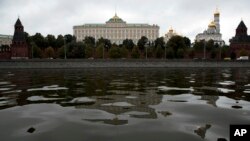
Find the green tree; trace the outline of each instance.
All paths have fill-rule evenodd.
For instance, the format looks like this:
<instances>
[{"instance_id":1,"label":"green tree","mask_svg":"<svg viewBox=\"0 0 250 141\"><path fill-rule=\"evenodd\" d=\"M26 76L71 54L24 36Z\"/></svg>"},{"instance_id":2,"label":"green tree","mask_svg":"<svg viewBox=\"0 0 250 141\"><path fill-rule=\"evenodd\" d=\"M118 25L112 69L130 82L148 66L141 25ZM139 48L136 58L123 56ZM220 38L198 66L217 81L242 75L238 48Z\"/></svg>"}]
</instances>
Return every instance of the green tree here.
<instances>
[{"instance_id":1,"label":"green tree","mask_svg":"<svg viewBox=\"0 0 250 141\"><path fill-rule=\"evenodd\" d=\"M66 34L64 37L66 44L73 42L76 42L76 37L70 34Z\"/></svg>"},{"instance_id":2,"label":"green tree","mask_svg":"<svg viewBox=\"0 0 250 141\"><path fill-rule=\"evenodd\" d=\"M174 57L174 50L171 48L167 48L166 53L166 57L169 59L173 59Z\"/></svg>"},{"instance_id":3,"label":"green tree","mask_svg":"<svg viewBox=\"0 0 250 141\"><path fill-rule=\"evenodd\" d=\"M156 48L156 50L155 54L157 55L154 55L158 58L162 58L164 50L163 52L163 50L160 44L159 43L157 47Z\"/></svg>"},{"instance_id":4,"label":"green tree","mask_svg":"<svg viewBox=\"0 0 250 141\"><path fill-rule=\"evenodd\" d=\"M84 46L83 42L72 42L66 45L67 58L83 58L85 53L84 54L84 50L85 44Z\"/></svg>"},{"instance_id":5,"label":"green tree","mask_svg":"<svg viewBox=\"0 0 250 141\"><path fill-rule=\"evenodd\" d=\"M140 54L139 49L137 46L135 46L132 51L131 56L133 58L140 58Z\"/></svg>"},{"instance_id":6,"label":"green tree","mask_svg":"<svg viewBox=\"0 0 250 141\"><path fill-rule=\"evenodd\" d=\"M171 38L170 39L167 44L168 49L169 48L172 48L173 49L175 58L179 57L178 56L177 52L180 48L185 50L186 47L183 37L179 36L174 36Z\"/></svg>"},{"instance_id":7,"label":"green tree","mask_svg":"<svg viewBox=\"0 0 250 141\"><path fill-rule=\"evenodd\" d=\"M190 48L191 46L191 40L187 37L183 37L184 42L186 47Z\"/></svg>"},{"instance_id":8,"label":"green tree","mask_svg":"<svg viewBox=\"0 0 250 141\"><path fill-rule=\"evenodd\" d=\"M188 54L189 58L193 59L195 55L195 52L193 48L191 48L188 50Z\"/></svg>"},{"instance_id":9,"label":"green tree","mask_svg":"<svg viewBox=\"0 0 250 141\"><path fill-rule=\"evenodd\" d=\"M124 40L122 45L125 47L131 52L135 45L133 41L133 40L130 39L126 39Z\"/></svg>"},{"instance_id":10,"label":"green tree","mask_svg":"<svg viewBox=\"0 0 250 141\"><path fill-rule=\"evenodd\" d=\"M98 47L100 44L104 44L104 47L107 49L105 50L109 50L110 49L112 45L111 46L111 41L108 39L106 39L101 37L100 40L99 38L96 44Z\"/></svg>"},{"instance_id":11,"label":"green tree","mask_svg":"<svg viewBox=\"0 0 250 141\"><path fill-rule=\"evenodd\" d=\"M45 57L48 58L54 58L55 57L55 53L53 48L51 47L49 47L45 49Z\"/></svg>"},{"instance_id":12,"label":"green tree","mask_svg":"<svg viewBox=\"0 0 250 141\"><path fill-rule=\"evenodd\" d=\"M225 46L221 47L221 59L223 59L227 57L227 54L230 54L228 53L229 51L229 46Z\"/></svg>"},{"instance_id":13,"label":"green tree","mask_svg":"<svg viewBox=\"0 0 250 141\"><path fill-rule=\"evenodd\" d=\"M46 39L48 42L48 46L51 46L52 48L56 48L56 39L54 35L52 35L48 34L46 38Z\"/></svg>"},{"instance_id":14,"label":"green tree","mask_svg":"<svg viewBox=\"0 0 250 141\"><path fill-rule=\"evenodd\" d=\"M138 41L137 46L138 46L140 50L144 50L145 48L146 43L148 42L148 38L144 36L142 36Z\"/></svg>"},{"instance_id":15,"label":"green tree","mask_svg":"<svg viewBox=\"0 0 250 141\"><path fill-rule=\"evenodd\" d=\"M120 48L116 46L112 46L110 50L109 51L109 57L114 59L121 58L122 55L121 54Z\"/></svg>"},{"instance_id":16,"label":"green tree","mask_svg":"<svg viewBox=\"0 0 250 141\"><path fill-rule=\"evenodd\" d=\"M88 36L86 38L85 36L84 42L86 45L93 46L94 48L95 44L95 38Z\"/></svg>"},{"instance_id":17,"label":"green tree","mask_svg":"<svg viewBox=\"0 0 250 141\"><path fill-rule=\"evenodd\" d=\"M31 37L32 41L39 47L42 49L44 49L48 47L48 42L41 33L37 33Z\"/></svg>"},{"instance_id":18,"label":"green tree","mask_svg":"<svg viewBox=\"0 0 250 141\"><path fill-rule=\"evenodd\" d=\"M62 48L60 47L64 46L65 42L64 41L64 37L62 35L58 35L56 41L56 48Z\"/></svg>"},{"instance_id":19,"label":"green tree","mask_svg":"<svg viewBox=\"0 0 250 141\"><path fill-rule=\"evenodd\" d=\"M126 47L122 46L120 49L121 57L123 58L127 58L128 56L129 51L128 50Z\"/></svg>"},{"instance_id":20,"label":"green tree","mask_svg":"<svg viewBox=\"0 0 250 141\"><path fill-rule=\"evenodd\" d=\"M90 47L91 46L86 46L85 44L85 57L88 58L93 57L94 48Z\"/></svg>"},{"instance_id":21,"label":"green tree","mask_svg":"<svg viewBox=\"0 0 250 141\"><path fill-rule=\"evenodd\" d=\"M177 52L177 58L180 58L178 59L183 58L184 58L184 53L185 53L183 48L179 48Z\"/></svg>"},{"instance_id":22,"label":"green tree","mask_svg":"<svg viewBox=\"0 0 250 141\"><path fill-rule=\"evenodd\" d=\"M31 52L32 58L41 58L42 56L42 52L40 48L33 42L31 42ZM33 56L32 54L33 52Z\"/></svg>"},{"instance_id":23,"label":"green tree","mask_svg":"<svg viewBox=\"0 0 250 141\"><path fill-rule=\"evenodd\" d=\"M156 47L161 46L163 48L165 44L164 38L162 37L158 38L154 41L154 43L155 47L158 48Z\"/></svg>"},{"instance_id":24,"label":"green tree","mask_svg":"<svg viewBox=\"0 0 250 141\"><path fill-rule=\"evenodd\" d=\"M100 44L96 49L96 57L99 58L103 58L103 51L105 51L104 48L104 44Z\"/></svg>"},{"instance_id":25,"label":"green tree","mask_svg":"<svg viewBox=\"0 0 250 141\"><path fill-rule=\"evenodd\" d=\"M194 51L203 51L204 49L204 45L205 45L204 41L198 41L200 42L195 42L193 47L194 49Z\"/></svg>"},{"instance_id":26,"label":"green tree","mask_svg":"<svg viewBox=\"0 0 250 141\"><path fill-rule=\"evenodd\" d=\"M214 41L212 40L208 40L210 41L206 42L206 49L207 51L211 51L215 48L214 45Z\"/></svg>"}]
</instances>

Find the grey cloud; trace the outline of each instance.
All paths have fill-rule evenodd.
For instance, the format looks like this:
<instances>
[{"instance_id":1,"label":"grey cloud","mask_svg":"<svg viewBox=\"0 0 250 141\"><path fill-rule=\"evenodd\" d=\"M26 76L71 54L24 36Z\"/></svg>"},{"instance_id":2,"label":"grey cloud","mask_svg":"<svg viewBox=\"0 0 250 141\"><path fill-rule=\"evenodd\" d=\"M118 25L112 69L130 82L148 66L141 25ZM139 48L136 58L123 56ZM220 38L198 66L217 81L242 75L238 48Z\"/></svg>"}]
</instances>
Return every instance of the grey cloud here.
<instances>
[{"instance_id":1,"label":"grey cloud","mask_svg":"<svg viewBox=\"0 0 250 141\"><path fill-rule=\"evenodd\" d=\"M64 34L73 32L72 28L74 25L78 25L86 23L103 23L113 16L115 11L115 7L116 7L118 15L126 21L132 23L144 23L157 24L161 27L160 30L162 36L169 28L171 26L178 32L189 37L193 40L196 34L202 32L206 29L208 24L213 17L213 13L216 7L218 6L221 12L221 25L223 37L226 42L235 34L235 30L242 17L248 27L250 24L249 10L248 6L250 3L248 0L206 0L208 1L197 0L132 0L69 0L0 0L0 26L1 24L0 34L13 34L13 26L19 14L27 32L33 34L39 32L45 35L48 34Z\"/></svg>"}]
</instances>

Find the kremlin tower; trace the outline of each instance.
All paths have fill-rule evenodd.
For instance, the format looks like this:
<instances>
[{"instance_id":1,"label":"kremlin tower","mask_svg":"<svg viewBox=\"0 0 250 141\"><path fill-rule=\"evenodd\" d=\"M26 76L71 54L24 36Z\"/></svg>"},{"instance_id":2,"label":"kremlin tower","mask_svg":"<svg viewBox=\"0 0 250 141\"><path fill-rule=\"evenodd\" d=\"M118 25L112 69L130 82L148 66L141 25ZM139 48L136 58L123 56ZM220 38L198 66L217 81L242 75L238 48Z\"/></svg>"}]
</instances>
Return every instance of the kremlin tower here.
<instances>
[{"instance_id":1,"label":"kremlin tower","mask_svg":"<svg viewBox=\"0 0 250 141\"><path fill-rule=\"evenodd\" d=\"M16 22L14 27L15 29L13 38L11 46L11 59L28 59L29 54L28 51L28 47L25 37L24 28L19 18L18 18Z\"/></svg>"}]
</instances>

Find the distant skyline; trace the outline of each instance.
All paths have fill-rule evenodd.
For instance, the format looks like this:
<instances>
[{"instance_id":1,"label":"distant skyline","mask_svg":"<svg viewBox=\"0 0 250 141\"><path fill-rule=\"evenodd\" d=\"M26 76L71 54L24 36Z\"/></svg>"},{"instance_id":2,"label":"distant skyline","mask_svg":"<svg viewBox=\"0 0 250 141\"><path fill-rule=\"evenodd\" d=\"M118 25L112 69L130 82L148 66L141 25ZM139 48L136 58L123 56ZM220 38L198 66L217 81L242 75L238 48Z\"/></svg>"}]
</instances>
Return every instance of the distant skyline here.
<instances>
[{"instance_id":1,"label":"distant skyline","mask_svg":"<svg viewBox=\"0 0 250 141\"><path fill-rule=\"evenodd\" d=\"M14 35L14 30L13 26L19 15L25 29L25 31L32 35L38 32L43 34L45 36L48 34L58 35L59 34L73 34L73 26L88 23L104 23L112 17L113 17L116 11L119 17L128 23L143 23L156 24L160 26L160 36L164 36L171 26L179 33L190 38L193 42L196 35L204 31L213 18L213 14L217 6L221 14L220 21L221 19L221 32L225 41L228 45L228 40L234 36L236 29L242 18L248 28L250 25L250 7L249 9L250 1L246 0L211 0L207 1L195 0L177 0L173 1L167 0L107 0L103 1L95 0L70 0L72 1L64 0L0 0L0 34Z\"/></svg>"}]
</instances>

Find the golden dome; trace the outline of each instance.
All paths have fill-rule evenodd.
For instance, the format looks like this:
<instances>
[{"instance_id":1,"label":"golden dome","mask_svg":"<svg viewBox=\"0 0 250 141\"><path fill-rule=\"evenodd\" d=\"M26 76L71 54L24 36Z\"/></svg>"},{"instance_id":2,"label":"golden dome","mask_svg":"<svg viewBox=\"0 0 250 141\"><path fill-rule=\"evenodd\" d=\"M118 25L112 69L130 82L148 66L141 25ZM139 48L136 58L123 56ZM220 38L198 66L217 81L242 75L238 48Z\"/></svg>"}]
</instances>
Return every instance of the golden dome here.
<instances>
[{"instance_id":1,"label":"golden dome","mask_svg":"<svg viewBox=\"0 0 250 141\"><path fill-rule=\"evenodd\" d=\"M214 14L215 15L220 15L220 13L217 7Z\"/></svg>"},{"instance_id":2,"label":"golden dome","mask_svg":"<svg viewBox=\"0 0 250 141\"><path fill-rule=\"evenodd\" d=\"M117 13L115 13L115 17L114 15L112 19L120 19L117 15Z\"/></svg>"},{"instance_id":3,"label":"golden dome","mask_svg":"<svg viewBox=\"0 0 250 141\"><path fill-rule=\"evenodd\" d=\"M209 25L209 27L216 27L216 25L214 21L212 21Z\"/></svg>"},{"instance_id":4,"label":"golden dome","mask_svg":"<svg viewBox=\"0 0 250 141\"><path fill-rule=\"evenodd\" d=\"M172 29L172 25L169 30L169 32L174 32L173 27Z\"/></svg>"}]
</instances>

